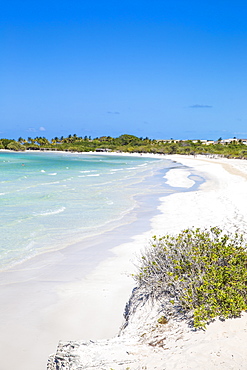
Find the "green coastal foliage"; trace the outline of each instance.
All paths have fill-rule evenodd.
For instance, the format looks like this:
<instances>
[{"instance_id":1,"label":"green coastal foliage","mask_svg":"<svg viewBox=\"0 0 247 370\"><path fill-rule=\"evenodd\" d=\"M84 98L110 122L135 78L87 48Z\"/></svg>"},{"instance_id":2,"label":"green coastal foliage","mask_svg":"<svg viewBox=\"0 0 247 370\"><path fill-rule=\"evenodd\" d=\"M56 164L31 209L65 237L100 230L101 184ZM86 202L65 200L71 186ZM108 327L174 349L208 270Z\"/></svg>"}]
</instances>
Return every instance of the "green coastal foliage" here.
<instances>
[{"instance_id":1,"label":"green coastal foliage","mask_svg":"<svg viewBox=\"0 0 247 370\"><path fill-rule=\"evenodd\" d=\"M12 141L7 145L7 147L6 148L10 150L17 151L25 151L25 147L18 142Z\"/></svg>"},{"instance_id":2,"label":"green coastal foliage","mask_svg":"<svg viewBox=\"0 0 247 370\"><path fill-rule=\"evenodd\" d=\"M78 152L101 151L99 150L118 151L132 153L178 154L191 155L201 154L210 155L218 155L230 158L238 158L247 159L247 146L240 140L234 140L229 143L223 143L221 139L214 143L204 142L200 141L184 140L176 141L172 140L158 140L140 137L132 135L125 134L115 138L109 136L105 136L93 138L87 136L81 137L74 134L67 137L55 137L50 140L44 137L37 137L33 138L29 137L26 139L20 137L17 141L9 139L0 139L0 149L5 149L16 150L16 143L19 147L19 150L58 150L63 151Z\"/></svg>"},{"instance_id":3,"label":"green coastal foliage","mask_svg":"<svg viewBox=\"0 0 247 370\"><path fill-rule=\"evenodd\" d=\"M224 233L217 227L203 230L197 229L187 229L174 236L167 235L160 238L153 237L152 244L145 252L141 260L138 273L134 277L138 283L154 300L165 296L174 306L182 308L184 312L192 312L195 328L205 328L206 324L216 317L223 319L239 316L243 310L247 310L247 252L242 236L237 234L232 235Z\"/></svg>"}]
</instances>

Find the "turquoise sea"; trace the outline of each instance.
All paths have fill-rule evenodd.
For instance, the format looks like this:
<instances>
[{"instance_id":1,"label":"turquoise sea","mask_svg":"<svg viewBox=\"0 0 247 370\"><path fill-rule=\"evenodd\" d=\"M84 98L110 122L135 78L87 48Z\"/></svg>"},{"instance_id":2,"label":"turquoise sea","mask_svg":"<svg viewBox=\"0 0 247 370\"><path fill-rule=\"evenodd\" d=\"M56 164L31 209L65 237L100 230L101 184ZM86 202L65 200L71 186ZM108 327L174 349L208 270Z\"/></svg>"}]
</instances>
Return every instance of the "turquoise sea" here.
<instances>
[{"instance_id":1,"label":"turquoise sea","mask_svg":"<svg viewBox=\"0 0 247 370\"><path fill-rule=\"evenodd\" d=\"M0 269L4 268L46 251L58 249L80 241L86 237L99 234L117 224L121 225L136 207L140 207L139 200L149 195L158 197L169 191L163 178L168 169L177 165L170 161L162 159L129 156L39 152L26 152L22 153L6 152L0 152L0 225L1 229L0 248Z\"/></svg>"}]
</instances>

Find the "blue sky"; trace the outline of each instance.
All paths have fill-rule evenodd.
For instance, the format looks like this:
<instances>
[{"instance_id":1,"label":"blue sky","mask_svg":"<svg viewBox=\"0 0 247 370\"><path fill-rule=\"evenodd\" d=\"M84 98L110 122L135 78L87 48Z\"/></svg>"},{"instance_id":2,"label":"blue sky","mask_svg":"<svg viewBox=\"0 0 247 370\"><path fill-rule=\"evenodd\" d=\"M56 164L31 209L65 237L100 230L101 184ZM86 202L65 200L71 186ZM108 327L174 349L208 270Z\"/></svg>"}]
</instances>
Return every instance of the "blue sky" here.
<instances>
[{"instance_id":1,"label":"blue sky","mask_svg":"<svg viewBox=\"0 0 247 370\"><path fill-rule=\"evenodd\" d=\"M1 47L0 70L0 136L9 138L45 136L49 138L74 134L95 137L105 135L116 137L125 133L159 139L212 139L247 136L247 2L222 0L200 2L191 0L133 1L43 0L0 0L0 43Z\"/></svg>"}]
</instances>

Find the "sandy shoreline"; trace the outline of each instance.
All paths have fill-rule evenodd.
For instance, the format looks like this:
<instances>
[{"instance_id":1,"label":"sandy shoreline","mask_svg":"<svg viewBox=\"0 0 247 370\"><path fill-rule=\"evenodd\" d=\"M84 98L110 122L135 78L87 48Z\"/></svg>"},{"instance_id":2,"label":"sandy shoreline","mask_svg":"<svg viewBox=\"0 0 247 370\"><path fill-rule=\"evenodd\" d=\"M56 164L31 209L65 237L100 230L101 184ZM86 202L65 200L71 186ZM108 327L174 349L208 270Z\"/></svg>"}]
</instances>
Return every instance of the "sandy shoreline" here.
<instances>
[{"instance_id":1,"label":"sandy shoreline","mask_svg":"<svg viewBox=\"0 0 247 370\"><path fill-rule=\"evenodd\" d=\"M111 248L121 245L131 240L132 236L142 234L145 229L150 229L150 219L157 211L157 201L149 208L133 211L124 218L120 223L116 221L116 226L112 223L108 230L102 234L87 238L81 242L67 247L60 250L56 250L36 256L0 273L0 316L1 328L0 343L1 365L4 369L37 370L46 368L47 359L50 353L54 351L59 340L87 338L98 339L116 335L122 322L124 306L132 290L133 280L129 276L133 268L132 261L125 267L114 266L117 258ZM107 271L101 265L101 261L107 261ZM132 243L128 255L133 252ZM127 249L120 253L126 253ZM120 276L116 280L115 276ZM14 352L15 356L10 355Z\"/></svg>"},{"instance_id":2,"label":"sandy shoreline","mask_svg":"<svg viewBox=\"0 0 247 370\"><path fill-rule=\"evenodd\" d=\"M161 235L165 233L176 232L184 228L194 226L201 227L218 226L231 231L239 230L243 232L247 225L247 208L245 202L247 190L246 186L247 162L235 160L194 158L174 155L165 157L186 165L188 169L175 169L168 172L167 181L172 186L189 188L194 184L193 177L195 171L207 180L198 190L191 192L180 192L161 198L160 213L152 218L150 229L145 232L139 230L128 240L121 238L109 252L103 251L100 259L98 245L91 251L80 253L76 246L69 251L54 252L52 265L41 259L24 270L18 271L18 268L13 271L8 285L1 285L0 293L1 305L0 311L1 329L0 347L1 351L1 365L3 369L36 370L45 369L48 355L53 352L59 340L98 339L116 335L121 324L124 307L134 285L133 279L129 276L134 270L133 263L152 235ZM80 263L98 259L97 267L87 273L86 277L82 277L80 270Z\"/></svg>"}]
</instances>

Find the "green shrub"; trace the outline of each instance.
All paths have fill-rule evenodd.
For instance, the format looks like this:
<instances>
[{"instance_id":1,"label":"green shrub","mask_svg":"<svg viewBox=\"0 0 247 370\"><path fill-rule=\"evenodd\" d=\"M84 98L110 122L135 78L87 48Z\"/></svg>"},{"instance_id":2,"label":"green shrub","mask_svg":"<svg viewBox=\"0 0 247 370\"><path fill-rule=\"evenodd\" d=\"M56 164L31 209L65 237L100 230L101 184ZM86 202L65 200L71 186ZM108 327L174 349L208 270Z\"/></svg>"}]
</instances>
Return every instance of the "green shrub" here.
<instances>
[{"instance_id":1,"label":"green shrub","mask_svg":"<svg viewBox=\"0 0 247 370\"><path fill-rule=\"evenodd\" d=\"M18 142L13 141L11 142L7 145L7 149L17 151L25 151L26 147L25 149L25 146L24 146Z\"/></svg>"},{"instance_id":2,"label":"green shrub","mask_svg":"<svg viewBox=\"0 0 247 370\"><path fill-rule=\"evenodd\" d=\"M242 311L247 309L247 253L242 235L236 234L232 235L223 233L221 229L214 227L208 230L192 229L184 230L176 236L167 235L161 238L153 237L152 244L146 251L141 262L138 274L133 276L149 295L155 299L162 297L169 298L169 302L186 311L193 312L194 322L194 327L203 327L215 317L226 318L239 316Z\"/></svg>"}]
</instances>

